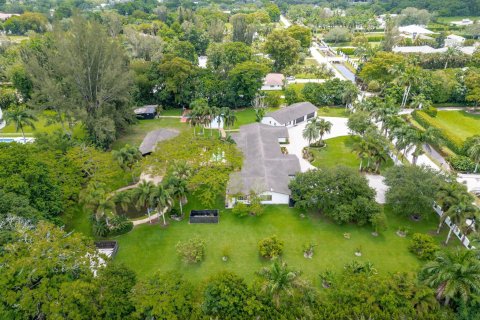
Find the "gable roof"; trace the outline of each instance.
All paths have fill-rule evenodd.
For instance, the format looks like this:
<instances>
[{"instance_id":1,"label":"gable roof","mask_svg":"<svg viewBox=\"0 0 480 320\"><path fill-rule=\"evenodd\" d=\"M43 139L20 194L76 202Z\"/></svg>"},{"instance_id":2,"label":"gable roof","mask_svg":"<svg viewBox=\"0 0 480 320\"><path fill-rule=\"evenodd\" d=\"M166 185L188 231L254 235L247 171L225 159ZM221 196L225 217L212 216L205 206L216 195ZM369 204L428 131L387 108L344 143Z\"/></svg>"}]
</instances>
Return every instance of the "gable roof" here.
<instances>
[{"instance_id":1,"label":"gable roof","mask_svg":"<svg viewBox=\"0 0 480 320\"><path fill-rule=\"evenodd\" d=\"M307 102L299 102L273 112L268 113L264 116L273 118L281 124L285 124L296 119L311 113L315 112L319 109L312 104L313 103Z\"/></svg>"},{"instance_id":2,"label":"gable roof","mask_svg":"<svg viewBox=\"0 0 480 320\"><path fill-rule=\"evenodd\" d=\"M285 77L284 76L283 74L279 73L268 73L264 79L264 85L270 86L273 85L283 86Z\"/></svg>"},{"instance_id":3,"label":"gable roof","mask_svg":"<svg viewBox=\"0 0 480 320\"><path fill-rule=\"evenodd\" d=\"M157 109L157 105L145 105L145 106L134 109L134 113L137 115L142 114L151 114L156 113Z\"/></svg>"},{"instance_id":4,"label":"gable roof","mask_svg":"<svg viewBox=\"0 0 480 320\"><path fill-rule=\"evenodd\" d=\"M139 149L143 156L152 152L153 152L158 142L170 139L177 136L179 134L179 130L169 129L161 129L148 132L141 144Z\"/></svg>"},{"instance_id":5,"label":"gable roof","mask_svg":"<svg viewBox=\"0 0 480 320\"><path fill-rule=\"evenodd\" d=\"M404 33L415 34L433 34L435 33L421 26L417 25L409 25L407 26L403 26L399 27L399 31Z\"/></svg>"},{"instance_id":6,"label":"gable roof","mask_svg":"<svg viewBox=\"0 0 480 320\"><path fill-rule=\"evenodd\" d=\"M227 188L227 193L231 195L240 193L247 194L251 191L262 193L265 192L273 192L290 195L290 191L288 185L290 181L290 177L300 171L300 166L298 158L294 155L286 155L281 152L281 148L278 139L281 138L288 138L288 129L285 127L274 127L258 123L246 125L241 127L239 133L231 135L244 155L244 162L241 171L232 173Z\"/></svg>"},{"instance_id":7,"label":"gable roof","mask_svg":"<svg viewBox=\"0 0 480 320\"><path fill-rule=\"evenodd\" d=\"M445 38L457 41L463 41L467 40L463 37L458 35L452 34L449 35Z\"/></svg>"}]
</instances>

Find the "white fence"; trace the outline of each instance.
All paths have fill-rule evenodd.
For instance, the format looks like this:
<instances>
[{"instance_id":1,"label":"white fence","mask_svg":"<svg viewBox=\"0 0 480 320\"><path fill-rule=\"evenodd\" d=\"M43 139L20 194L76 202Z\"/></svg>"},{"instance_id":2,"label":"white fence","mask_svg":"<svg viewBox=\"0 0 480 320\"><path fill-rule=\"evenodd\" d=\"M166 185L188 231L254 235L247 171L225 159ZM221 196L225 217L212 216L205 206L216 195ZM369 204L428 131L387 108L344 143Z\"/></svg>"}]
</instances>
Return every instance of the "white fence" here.
<instances>
[{"instance_id":1,"label":"white fence","mask_svg":"<svg viewBox=\"0 0 480 320\"><path fill-rule=\"evenodd\" d=\"M447 216L444 222L457 237L464 246L468 249L475 249L475 248L471 243L467 236L462 234L461 230L458 227L458 226L451 222L450 218L448 217ZM438 204L434 203L433 208L435 212L440 216L438 217L442 217L444 213L443 212L441 208Z\"/></svg>"}]
</instances>

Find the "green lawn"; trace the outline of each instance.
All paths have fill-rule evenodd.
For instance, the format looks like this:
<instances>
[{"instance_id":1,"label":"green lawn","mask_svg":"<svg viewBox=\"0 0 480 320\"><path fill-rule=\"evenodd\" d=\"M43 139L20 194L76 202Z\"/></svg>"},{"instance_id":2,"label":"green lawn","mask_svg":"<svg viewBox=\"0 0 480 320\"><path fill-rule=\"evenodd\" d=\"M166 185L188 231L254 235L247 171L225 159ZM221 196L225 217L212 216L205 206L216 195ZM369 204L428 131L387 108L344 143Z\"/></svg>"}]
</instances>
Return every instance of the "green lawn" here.
<instances>
[{"instance_id":1,"label":"green lawn","mask_svg":"<svg viewBox=\"0 0 480 320\"><path fill-rule=\"evenodd\" d=\"M318 116L333 117L347 117L349 116L349 112L343 107L322 107L318 109L317 114Z\"/></svg>"},{"instance_id":2,"label":"green lawn","mask_svg":"<svg viewBox=\"0 0 480 320\"><path fill-rule=\"evenodd\" d=\"M322 167L329 168L341 165L357 169L359 166L360 162L357 156L353 151L352 148L355 142L355 137L349 136L342 136L325 140L328 145L324 148L310 148L313 154L315 159L312 163L315 166L320 168ZM393 161L389 158L386 164L382 164L380 170L393 166Z\"/></svg>"},{"instance_id":3,"label":"green lawn","mask_svg":"<svg viewBox=\"0 0 480 320\"><path fill-rule=\"evenodd\" d=\"M47 119L53 117L54 113L51 111L45 111L36 115L38 121L34 121L35 129L28 127L23 128L26 136L32 136L36 133L44 132L51 133L62 128L60 123L52 123ZM12 123L0 130L0 136L21 136L21 131L16 132L15 125ZM79 124L74 126L73 132L74 136L78 138L84 138L85 134L84 128Z\"/></svg>"},{"instance_id":4,"label":"green lawn","mask_svg":"<svg viewBox=\"0 0 480 320\"><path fill-rule=\"evenodd\" d=\"M326 269L339 270L344 264L353 260L371 261L381 273L400 271L415 271L421 263L407 249L410 239L398 237L395 233L399 226L407 226L413 232L428 232L435 229L437 221L434 216L428 221L414 222L406 218L395 217L386 209L389 228L380 237L373 237L371 226L360 227L353 225L338 226L314 213L302 218L297 209L291 209L286 206L273 205L266 207L264 214L259 217L248 217L240 218L232 214L230 210L221 210L219 224L197 225L188 224L188 218L180 222L171 221L166 229L157 224L137 226L131 233L115 238L119 241L119 251L114 261L126 264L138 273L140 279L151 275L157 271L164 271L176 270L184 274L187 279L198 282L222 270L234 271L247 279L252 279L256 271L271 263L258 256L257 242L261 239L275 234L285 242L283 259L296 269L302 270L307 278L316 281L320 272ZM185 240L195 236L200 237L206 241L206 256L204 261L197 265L186 265L177 256L175 246L178 241ZM314 257L310 260L303 257L302 246L312 242L316 244ZM225 247L230 251L230 260L225 263L220 258ZM363 257L356 257L353 252L361 246ZM193 208L201 208L191 201L187 206L186 212ZM347 232L351 234L351 239L347 240L342 235ZM438 241L444 240L444 234L440 234Z\"/></svg>"},{"instance_id":5,"label":"green lawn","mask_svg":"<svg viewBox=\"0 0 480 320\"><path fill-rule=\"evenodd\" d=\"M237 129L241 126L248 124L253 123L256 121L255 110L252 108L247 108L241 110L235 111L235 114L237 119L234 125L231 129ZM273 111L277 110L272 108L267 108L267 113Z\"/></svg>"},{"instance_id":6,"label":"green lawn","mask_svg":"<svg viewBox=\"0 0 480 320\"><path fill-rule=\"evenodd\" d=\"M430 124L448 133L452 137L459 142L463 141L468 137L472 136L476 134L480 134L480 115L476 115L470 114L465 111L438 111L436 118L429 117L427 114L425 118L430 122Z\"/></svg>"}]
</instances>

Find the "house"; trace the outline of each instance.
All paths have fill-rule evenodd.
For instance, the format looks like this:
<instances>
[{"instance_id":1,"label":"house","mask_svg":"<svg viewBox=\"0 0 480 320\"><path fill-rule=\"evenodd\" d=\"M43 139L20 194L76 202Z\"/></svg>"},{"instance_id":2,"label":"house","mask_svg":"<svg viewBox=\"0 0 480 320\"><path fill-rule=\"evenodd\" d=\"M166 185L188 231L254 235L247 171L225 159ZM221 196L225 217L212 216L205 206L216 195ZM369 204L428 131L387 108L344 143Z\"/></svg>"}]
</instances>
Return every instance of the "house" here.
<instances>
[{"instance_id":1,"label":"house","mask_svg":"<svg viewBox=\"0 0 480 320\"><path fill-rule=\"evenodd\" d=\"M153 119L155 118L157 114L157 110L158 106L156 105L148 105L141 107L134 110L135 116L136 114L137 119Z\"/></svg>"},{"instance_id":2,"label":"house","mask_svg":"<svg viewBox=\"0 0 480 320\"><path fill-rule=\"evenodd\" d=\"M148 132L141 144L139 150L143 156L151 154L155 149L158 142L164 141L176 137L179 133L179 131L172 129L161 129Z\"/></svg>"},{"instance_id":3,"label":"house","mask_svg":"<svg viewBox=\"0 0 480 320\"><path fill-rule=\"evenodd\" d=\"M273 112L267 113L262 119L261 123L272 126L285 126L290 127L298 124L312 118L316 117L318 108L309 102L299 102Z\"/></svg>"},{"instance_id":4,"label":"house","mask_svg":"<svg viewBox=\"0 0 480 320\"><path fill-rule=\"evenodd\" d=\"M464 26L471 25L475 22L469 19L461 19L463 20L456 21L452 21L451 24L458 26Z\"/></svg>"},{"instance_id":5,"label":"house","mask_svg":"<svg viewBox=\"0 0 480 320\"><path fill-rule=\"evenodd\" d=\"M427 39L431 39L433 38L427 36L434 34L435 33L421 26L417 25L410 25L408 26L403 26L399 27L399 31L401 34L401 36L414 40L418 38Z\"/></svg>"},{"instance_id":6,"label":"house","mask_svg":"<svg viewBox=\"0 0 480 320\"><path fill-rule=\"evenodd\" d=\"M3 21L4 21L12 17L13 16L20 16L19 14L15 14L7 13L0 12L0 20Z\"/></svg>"},{"instance_id":7,"label":"house","mask_svg":"<svg viewBox=\"0 0 480 320\"><path fill-rule=\"evenodd\" d=\"M261 90L269 91L270 90L282 90L284 85L284 82L285 78L283 74L279 73L268 73L264 79L263 86L262 84Z\"/></svg>"},{"instance_id":8,"label":"house","mask_svg":"<svg viewBox=\"0 0 480 320\"><path fill-rule=\"evenodd\" d=\"M285 127L274 127L258 123L241 126L239 133L232 134L232 137L244 155L244 161L241 171L231 173L227 188L227 207L231 208L238 202L249 203L249 194L252 192L261 197L262 204L289 204L291 192L288 186L291 180L300 170L300 164L297 156L282 153L281 147L280 143L288 142L288 129Z\"/></svg>"},{"instance_id":9,"label":"house","mask_svg":"<svg viewBox=\"0 0 480 320\"><path fill-rule=\"evenodd\" d=\"M449 35L445 38L445 47L458 47L463 45L466 39L467 38L453 34Z\"/></svg>"},{"instance_id":10,"label":"house","mask_svg":"<svg viewBox=\"0 0 480 320\"><path fill-rule=\"evenodd\" d=\"M423 46L411 46L395 47L391 50L396 53L417 53L422 54L437 53L441 53L446 51L446 48L435 49L435 48L425 45Z\"/></svg>"}]
</instances>

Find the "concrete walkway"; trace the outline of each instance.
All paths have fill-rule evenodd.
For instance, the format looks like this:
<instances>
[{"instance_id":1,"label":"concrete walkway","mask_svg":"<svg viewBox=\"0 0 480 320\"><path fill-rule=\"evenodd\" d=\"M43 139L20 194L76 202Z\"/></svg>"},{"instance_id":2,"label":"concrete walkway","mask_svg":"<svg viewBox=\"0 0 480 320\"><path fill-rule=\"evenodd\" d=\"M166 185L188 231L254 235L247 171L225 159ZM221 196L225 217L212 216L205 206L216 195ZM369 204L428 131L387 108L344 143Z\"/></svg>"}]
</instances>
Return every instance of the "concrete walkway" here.
<instances>
[{"instance_id":1,"label":"concrete walkway","mask_svg":"<svg viewBox=\"0 0 480 320\"><path fill-rule=\"evenodd\" d=\"M367 178L369 186L375 190L376 194L375 198L377 203L384 204L386 203L386 199L385 195L387 190L388 190L388 186L384 183L384 177L380 175L366 174L365 177Z\"/></svg>"}]
</instances>

